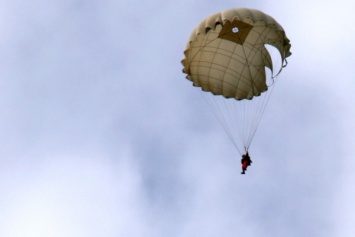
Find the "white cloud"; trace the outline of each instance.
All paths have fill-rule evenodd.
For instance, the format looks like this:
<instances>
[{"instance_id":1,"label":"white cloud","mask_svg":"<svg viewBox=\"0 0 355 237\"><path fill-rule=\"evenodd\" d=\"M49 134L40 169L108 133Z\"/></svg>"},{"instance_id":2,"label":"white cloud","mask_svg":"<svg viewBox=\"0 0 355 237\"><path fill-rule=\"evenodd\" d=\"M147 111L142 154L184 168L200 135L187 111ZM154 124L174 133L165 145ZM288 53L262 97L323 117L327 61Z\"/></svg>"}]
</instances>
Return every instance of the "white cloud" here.
<instances>
[{"instance_id":1,"label":"white cloud","mask_svg":"<svg viewBox=\"0 0 355 237\"><path fill-rule=\"evenodd\" d=\"M202 99L181 72L182 52L192 29L207 15L231 7L238 7L235 2L185 1L176 2L154 1L149 3L106 1L100 3L73 1L43 3L39 1L24 3L17 1L2 1L0 13L1 74L0 117L1 203L0 221L5 224L0 227L1 236L120 236L234 236L238 233L248 236L300 236L304 235L331 236L334 231L340 235L352 234L351 221L352 179L353 107L352 53L351 47L354 36L349 20L351 4L343 0L336 4L326 1L287 3L283 1L273 4L240 2L243 6L264 9L283 25L291 41L293 54L277 85L253 143L251 152L254 163L246 176L240 177L239 157ZM330 32L340 37L328 37Z\"/></svg>"},{"instance_id":2,"label":"white cloud","mask_svg":"<svg viewBox=\"0 0 355 237\"><path fill-rule=\"evenodd\" d=\"M0 230L2 236L69 236L113 236L118 235L141 236L148 230L145 215L147 207L141 185L141 178L136 167L132 161L127 160L129 154L124 154L115 161L110 161L102 157L81 157L59 156L26 165L7 166L2 168L2 180L7 179L1 186L2 194L1 201L3 205L1 216L2 226Z\"/></svg>"}]
</instances>

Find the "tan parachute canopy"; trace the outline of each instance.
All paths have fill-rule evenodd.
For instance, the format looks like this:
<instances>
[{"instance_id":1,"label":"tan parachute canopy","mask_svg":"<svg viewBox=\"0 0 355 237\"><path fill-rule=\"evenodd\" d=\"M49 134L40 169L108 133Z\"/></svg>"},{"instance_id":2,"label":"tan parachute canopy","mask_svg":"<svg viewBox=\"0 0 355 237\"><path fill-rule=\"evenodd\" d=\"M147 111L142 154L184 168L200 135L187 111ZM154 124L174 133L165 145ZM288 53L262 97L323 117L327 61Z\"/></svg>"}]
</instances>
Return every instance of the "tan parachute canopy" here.
<instances>
[{"instance_id":1,"label":"tan parachute canopy","mask_svg":"<svg viewBox=\"0 0 355 237\"><path fill-rule=\"evenodd\" d=\"M273 63L269 53L265 46L267 44L274 46L279 52L281 56L283 66L287 65L286 58L291 55L289 39L287 38L283 29L272 17L258 10L242 8L225 11L211 15L201 22L191 35L184 52L185 58L181 61L184 67L183 72L187 74L187 79L191 80L194 86L200 87L205 91L228 98L234 98L238 100L249 99L259 95L269 89L266 80L265 67L269 68L273 73ZM281 67L276 73L277 74L281 71Z\"/></svg>"}]
</instances>

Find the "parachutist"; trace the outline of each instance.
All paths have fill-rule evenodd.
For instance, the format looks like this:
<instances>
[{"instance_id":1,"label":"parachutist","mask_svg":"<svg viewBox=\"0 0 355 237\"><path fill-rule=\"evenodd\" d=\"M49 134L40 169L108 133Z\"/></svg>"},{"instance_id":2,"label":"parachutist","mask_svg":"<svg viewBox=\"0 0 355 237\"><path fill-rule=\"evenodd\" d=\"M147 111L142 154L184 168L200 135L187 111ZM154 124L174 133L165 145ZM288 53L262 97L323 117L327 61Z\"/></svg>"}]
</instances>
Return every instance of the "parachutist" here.
<instances>
[{"instance_id":1,"label":"parachutist","mask_svg":"<svg viewBox=\"0 0 355 237\"><path fill-rule=\"evenodd\" d=\"M247 150L245 155L244 153L242 156L241 162L242 166L242 170L241 174L245 174L245 172L247 169L247 167L251 165L252 161L248 153L248 152Z\"/></svg>"}]
</instances>

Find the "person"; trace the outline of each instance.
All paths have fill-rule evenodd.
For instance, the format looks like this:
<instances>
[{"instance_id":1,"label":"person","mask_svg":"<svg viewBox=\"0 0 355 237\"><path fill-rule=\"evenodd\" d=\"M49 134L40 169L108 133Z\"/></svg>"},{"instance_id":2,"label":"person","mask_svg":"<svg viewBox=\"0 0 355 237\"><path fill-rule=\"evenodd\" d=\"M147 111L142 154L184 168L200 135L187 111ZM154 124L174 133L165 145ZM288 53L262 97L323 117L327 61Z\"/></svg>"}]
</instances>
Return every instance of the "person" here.
<instances>
[{"instance_id":1,"label":"person","mask_svg":"<svg viewBox=\"0 0 355 237\"><path fill-rule=\"evenodd\" d=\"M247 150L245 155L244 153L242 156L241 162L242 166L242 170L241 174L245 174L245 172L247 169L247 167L251 165L252 161L250 158L249 153L248 155L248 151Z\"/></svg>"}]
</instances>

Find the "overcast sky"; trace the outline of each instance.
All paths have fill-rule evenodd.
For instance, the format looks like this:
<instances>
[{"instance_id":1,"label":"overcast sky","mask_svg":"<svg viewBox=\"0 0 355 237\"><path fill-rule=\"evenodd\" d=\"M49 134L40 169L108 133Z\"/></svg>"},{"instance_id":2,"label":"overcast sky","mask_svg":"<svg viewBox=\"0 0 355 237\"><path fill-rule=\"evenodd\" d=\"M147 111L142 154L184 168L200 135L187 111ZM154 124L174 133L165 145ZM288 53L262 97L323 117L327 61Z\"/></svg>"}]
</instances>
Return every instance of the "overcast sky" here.
<instances>
[{"instance_id":1,"label":"overcast sky","mask_svg":"<svg viewBox=\"0 0 355 237\"><path fill-rule=\"evenodd\" d=\"M190 1L86 0L56 0L48 1L0 0L0 237L136 237L243 236L247 237L354 236L355 201L355 151L354 124L355 80L354 75L355 29L352 23L354 4L350 0L255 1L200 0ZM250 150L254 162L245 176L240 175L240 156L204 101L198 88L193 88L182 72L181 60L187 40L195 26L207 16L226 9L239 7L256 8L272 16L283 26L292 45L292 55L275 88Z\"/></svg>"}]
</instances>

